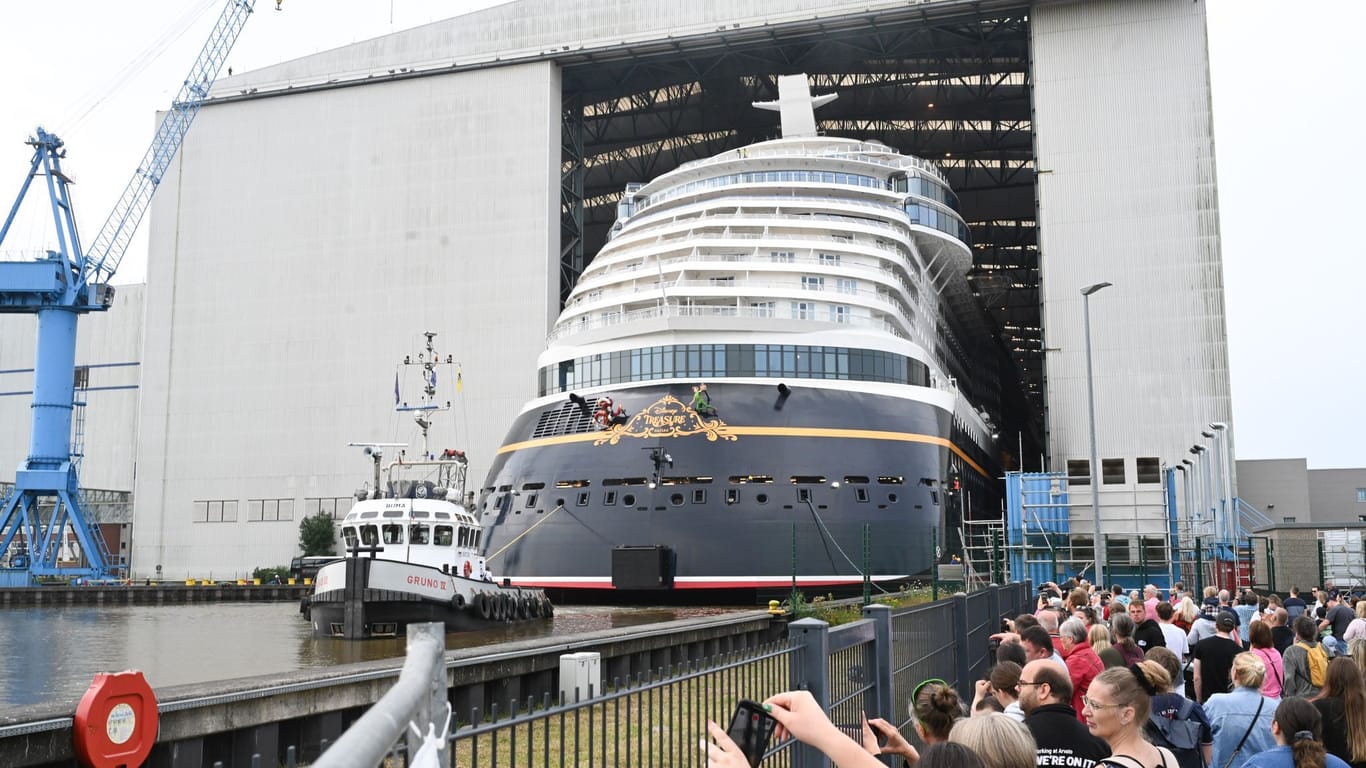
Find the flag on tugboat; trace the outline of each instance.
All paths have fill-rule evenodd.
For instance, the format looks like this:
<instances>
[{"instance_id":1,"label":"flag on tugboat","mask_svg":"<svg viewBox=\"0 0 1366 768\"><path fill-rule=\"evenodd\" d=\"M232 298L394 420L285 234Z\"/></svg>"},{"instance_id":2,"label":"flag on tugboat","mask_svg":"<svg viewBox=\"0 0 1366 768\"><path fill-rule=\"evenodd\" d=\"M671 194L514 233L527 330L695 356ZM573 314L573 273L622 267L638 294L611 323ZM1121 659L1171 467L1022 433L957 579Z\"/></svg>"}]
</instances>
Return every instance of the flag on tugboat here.
<instances>
[{"instance_id":1,"label":"flag on tugboat","mask_svg":"<svg viewBox=\"0 0 1366 768\"><path fill-rule=\"evenodd\" d=\"M457 367L456 376L456 388L457 392L461 392L463 388L462 371L460 367Z\"/></svg>"}]
</instances>

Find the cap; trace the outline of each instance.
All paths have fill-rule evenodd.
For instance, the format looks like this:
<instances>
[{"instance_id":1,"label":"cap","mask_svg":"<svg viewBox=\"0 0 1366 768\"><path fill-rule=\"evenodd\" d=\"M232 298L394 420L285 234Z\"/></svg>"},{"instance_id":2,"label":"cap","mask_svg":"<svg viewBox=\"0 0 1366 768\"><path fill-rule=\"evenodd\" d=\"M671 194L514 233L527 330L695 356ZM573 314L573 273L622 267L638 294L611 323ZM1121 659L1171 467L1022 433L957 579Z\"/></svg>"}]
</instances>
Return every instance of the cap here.
<instances>
[{"instance_id":1,"label":"cap","mask_svg":"<svg viewBox=\"0 0 1366 768\"><path fill-rule=\"evenodd\" d=\"M1216 621L1216 626L1219 631L1231 631L1238 626L1238 620L1234 617L1225 613L1220 613Z\"/></svg>"}]
</instances>

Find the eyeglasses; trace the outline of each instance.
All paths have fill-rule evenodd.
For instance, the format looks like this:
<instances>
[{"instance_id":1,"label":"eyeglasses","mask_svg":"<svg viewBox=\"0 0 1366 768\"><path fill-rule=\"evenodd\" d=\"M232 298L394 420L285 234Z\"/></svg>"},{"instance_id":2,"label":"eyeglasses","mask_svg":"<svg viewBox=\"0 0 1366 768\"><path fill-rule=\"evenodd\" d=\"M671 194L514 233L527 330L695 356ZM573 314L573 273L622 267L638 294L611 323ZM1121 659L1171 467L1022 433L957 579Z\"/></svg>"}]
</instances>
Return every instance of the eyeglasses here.
<instances>
[{"instance_id":1,"label":"eyeglasses","mask_svg":"<svg viewBox=\"0 0 1366 768\"><path fill-rule=\"evenodd\" d=\"M1085 707L1095 711L1112 708L1116 708L1126 706L1118 703L1108 704L1098 703L1086 696L1082 696L1082 701Z\"/></svg>"}]
</instances>

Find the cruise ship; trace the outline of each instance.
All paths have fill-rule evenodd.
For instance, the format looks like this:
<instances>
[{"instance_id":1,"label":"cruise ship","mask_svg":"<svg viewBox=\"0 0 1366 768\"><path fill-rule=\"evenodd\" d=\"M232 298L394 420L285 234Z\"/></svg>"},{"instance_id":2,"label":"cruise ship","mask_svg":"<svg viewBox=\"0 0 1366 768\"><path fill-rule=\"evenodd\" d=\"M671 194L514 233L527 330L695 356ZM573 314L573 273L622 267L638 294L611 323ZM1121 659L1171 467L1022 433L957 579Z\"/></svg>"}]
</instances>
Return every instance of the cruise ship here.
<instances>
[{"instance_id":1,"label":"cruise ship","mask_svg":"<svg viewBox=\"0 0 1366 768\"><path fill-rule=\"evenodd\" d=\"M558 598L611 601L777 597L798 588L810 596L852 591L868 580L884 588L928 575L933 564L954 558L960 522L977 506L999 505L994 479L999 475L991 414L971 401L968 378L990 369L967 358L961 330L982 313L968 287L969 235L954 194L938 166L876 142L819 136L813 110L836 95L811 96L805 75L779 77L779 101L754 105L780 112L783 136L691 163L624 191L609 240L578 279L538 361L538 396L524 406L499 450L477 501L485 528L484 553L491 567L517 585L542 588Z\"/></svg>"}]
</instances>

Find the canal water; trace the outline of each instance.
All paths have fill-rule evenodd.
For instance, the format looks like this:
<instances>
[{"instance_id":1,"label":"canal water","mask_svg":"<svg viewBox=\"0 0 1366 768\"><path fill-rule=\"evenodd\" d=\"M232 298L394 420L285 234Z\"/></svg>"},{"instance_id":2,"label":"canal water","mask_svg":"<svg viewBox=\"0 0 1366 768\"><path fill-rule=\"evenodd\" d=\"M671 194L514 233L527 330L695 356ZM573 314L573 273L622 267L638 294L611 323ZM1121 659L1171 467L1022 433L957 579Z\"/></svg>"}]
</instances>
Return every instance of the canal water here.
<instances>
[{"instance_id":1,"label":"canal water","mask_svg":"<svg viewBox=\"0 0 1366 768\"><path fill-rule=\"evenodd\" d=\"M140 669L154 688L327 667L339 664L404 656L405 639L350 641L314 638L295 601L275 603L206 603L170 606L80 606L15 608L0 610L0 714L17 707L50 702L75 704L88 687L95 673ZM735 608L633 608L558 606L553 620L504 625L494 630L449 634L446 639L448 649L490 645L509 640L631 626L730 612Z\"/></svg>"}]
</instances>

